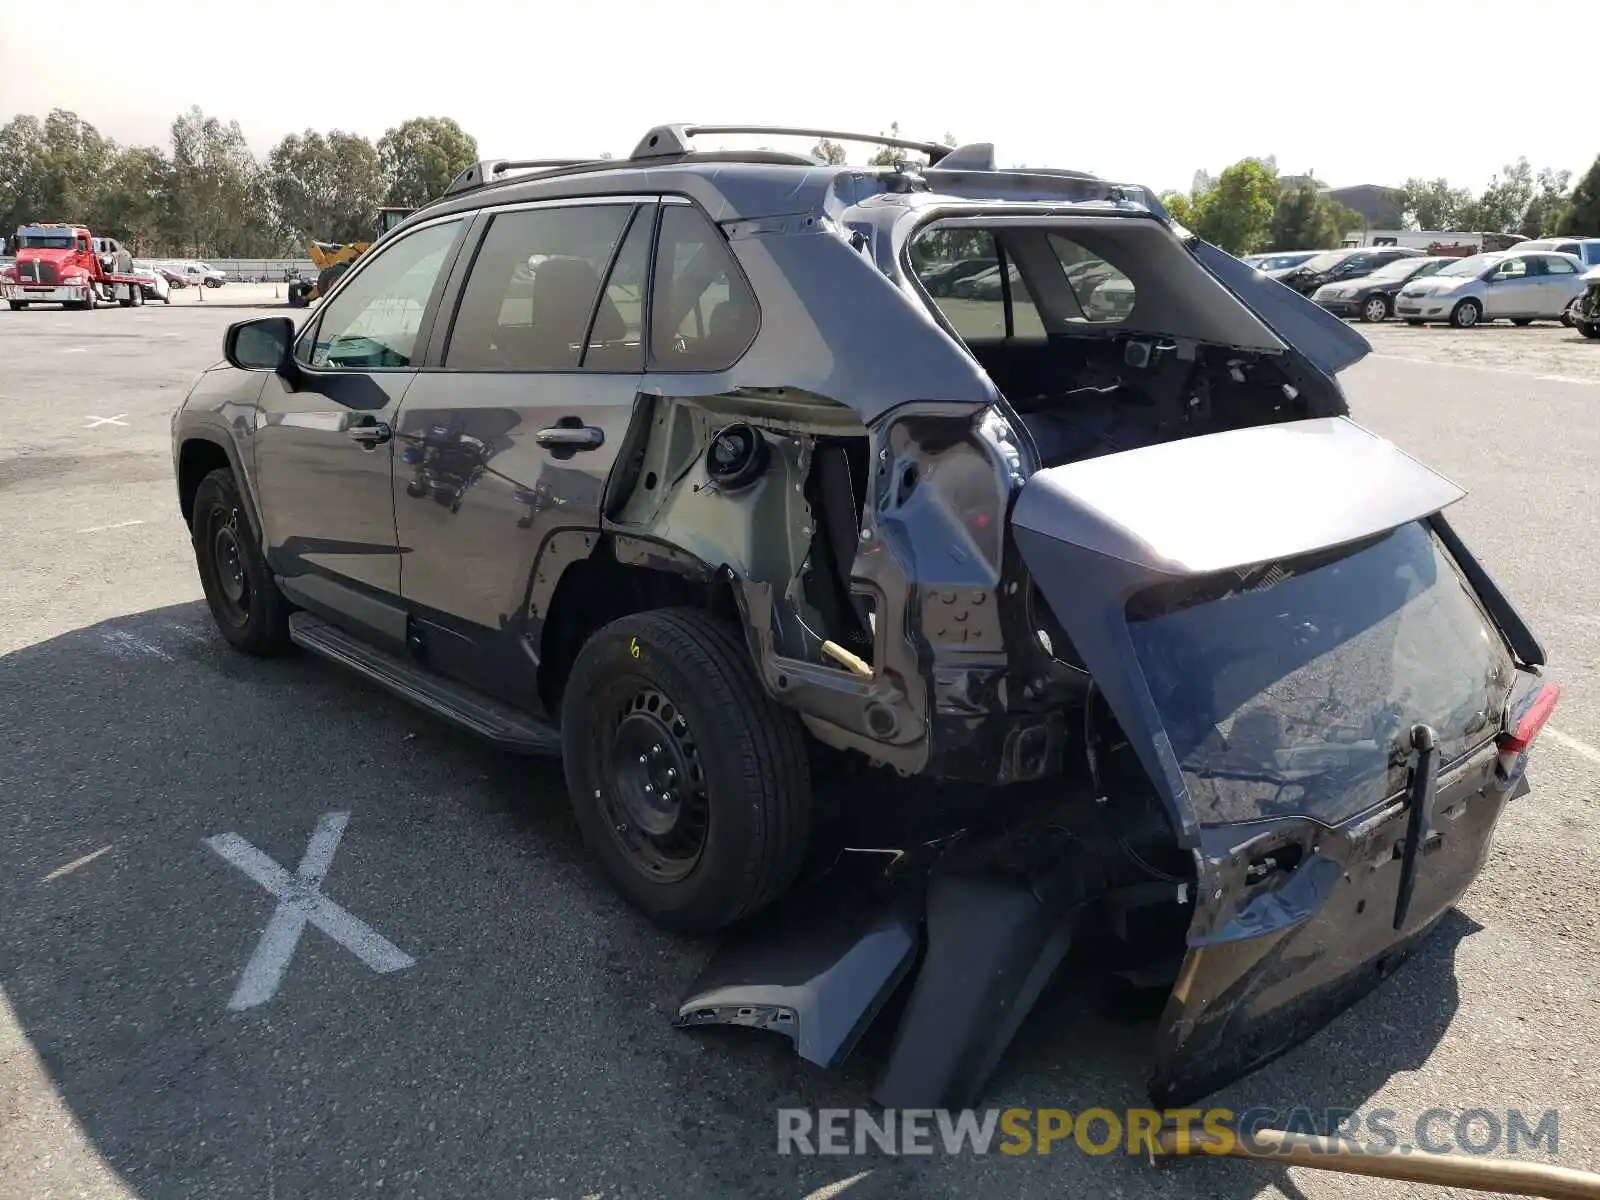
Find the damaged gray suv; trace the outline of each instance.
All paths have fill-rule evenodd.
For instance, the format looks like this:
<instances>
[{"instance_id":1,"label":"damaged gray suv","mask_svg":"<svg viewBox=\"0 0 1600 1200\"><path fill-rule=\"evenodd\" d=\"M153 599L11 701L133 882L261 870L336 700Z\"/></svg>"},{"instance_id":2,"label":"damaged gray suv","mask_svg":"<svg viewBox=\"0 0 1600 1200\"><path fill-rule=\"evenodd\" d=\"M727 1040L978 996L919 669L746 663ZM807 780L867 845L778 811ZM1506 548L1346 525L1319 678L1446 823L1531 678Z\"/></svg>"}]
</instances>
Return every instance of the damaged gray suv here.
<instances>
[{"instance_id":1,"label":"damaged gray suv","mask_svg":"<svg viewBox=\"0 0 1600 1200\"><path fill-rule=\"evenodd\" d=\"M1177 225L1148 191L1065 170L997 170L991 148L877 139L903 156L887 167L832 166L783 152L697 151L694 136L753 132L748 126L654 128L626 160L482 163L372 246L298 328L281 316L238 323L173 420L177 492L220 633L250 654L303 646L512 751L559 754L582 835L615 888L658 923L689 932L736 927L677 1011L680 1025L736 1024L783 1032L810 1061L837 1064L898 991L907 992L877 1098L892 1107L970 1104L1057 967L1091 957L1136 987L1168 992L1150 1090L1161 1103L1196 1097L1291 1046L1390 971L1474 879L1555 697L1539 643L1443 516L1461 489L1350 420L1336 375L1369 351L1357 332Z\"/></svg>"}]
</instances>

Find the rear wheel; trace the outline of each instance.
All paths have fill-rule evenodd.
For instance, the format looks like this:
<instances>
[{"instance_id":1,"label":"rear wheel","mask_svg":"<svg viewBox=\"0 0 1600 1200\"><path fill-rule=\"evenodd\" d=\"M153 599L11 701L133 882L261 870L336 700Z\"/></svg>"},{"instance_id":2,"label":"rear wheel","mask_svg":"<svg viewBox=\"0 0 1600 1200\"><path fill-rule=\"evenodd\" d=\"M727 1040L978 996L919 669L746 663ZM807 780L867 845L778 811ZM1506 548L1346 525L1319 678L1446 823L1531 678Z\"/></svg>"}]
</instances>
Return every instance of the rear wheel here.
<instances>
[{"instance_id":1,"label":"rear wheel","mask_svg":"<svg viewBox=\"0 0 1600 1200\"><path fill-rule=\"evenodd\" d=\"M1574 325L1585 338L1594 339L1600 339L1600 322L1575 321Z\"/></svg>"},{"instance_id":2,"label":"rear wheel","mask_svg":"<svg viewBox=\"0 0 1600 1200\"><path fill-rule=\"evenodd\" d=\"M290 606L276 586L244 509L244 504L231 470L220 468L206 475L197 489L192 512L191 534L203 590L219 631L234 648L253 655L272 655L289 647L288 620Z\"/></svg>"},{"instance_id":3,"label":"rear wheel","mask_svg":"<svg viewBox=\"0 0 1600 1200\"><path fill-rule=\"evenodd\" d=\"M1482 316L1482 310L1478 302L1472 299L1462 300L1455 308L1450 315L1450 324L1457 328L1465 329L1477 326Z\"/></svg>"},{"instance_id":4,"label":"rear wheel","mask_svg":"<svg viewBox=\"0 0 1600 1200\"><path fill-rule=\"evenodd\" d=\"M1366 322L1373 323L1385 321L1389 315L1389 300L1384 294L1375 294L1367 298L1362 305L1361 319Z\"/></svg>"},{"instance_id":5,"label":"rear wheel","mask_svg":"<svg viewBox=\"0 0 1600 1200\"><path fill-rule=\"evenodd\" d=\"M564 690L561 714L564 765L571 800L584 838L610 880L626 899L662 926L685 932L710 932L755 912L786 890L801 869L810 838L812 803L806 744L798 719L764 692L737 630L697 609L667 609L626 616L602 628L580 649Z\"/></svg>"}]
</instances>

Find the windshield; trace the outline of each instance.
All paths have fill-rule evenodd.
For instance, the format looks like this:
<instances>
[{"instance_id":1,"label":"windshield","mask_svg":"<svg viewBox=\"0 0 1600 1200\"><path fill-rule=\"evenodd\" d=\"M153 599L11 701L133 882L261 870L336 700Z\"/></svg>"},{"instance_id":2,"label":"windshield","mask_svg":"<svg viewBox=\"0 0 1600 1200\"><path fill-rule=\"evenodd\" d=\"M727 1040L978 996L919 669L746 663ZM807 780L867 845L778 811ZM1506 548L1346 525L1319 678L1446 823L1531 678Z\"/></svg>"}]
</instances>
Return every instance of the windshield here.
<instances>
[{"instance_id":1,"label":"windshield","mask_svg":"<svg viewBox=\"0 0 1600 1200\"><path fill-rule=\"evenodd\" d=\"M1319 273L1324 272L1339 264L1349 257L1351 252L1347 251L1331 251L1315 255L1300 265L1307 271L1311 273Z\"/></svg>"},{"instance_id":2,"label":"windshield","mask_svg":"<svg viewBox=\"0 0 1600 1200\"><path fill-rule=\"evenodd\" d=\"M1434 274L1439 277L1452 276L1475 276L1502 259L1503 255L1496 253L1482 253L1467 257L1444 267Z\"/></svg>"},{"instance_id":3,"label":"windshield","mask_svg":"<svg viewBox=\"0 0 1600 1200\"><path fill-rule=\"evenodd\" d=\"M1369 278L1373 280L1402 280L1408 277L1426 264L1427 259L1411 258L1402 258L1383 266L1372 272Z\"/></svg>"},{"instance_id":4,"label":"windshield","mask_svg":"<svg viewBox=\"0 0 1600 1200\"><path fill-rule=\"evenodd\" d=\"M69 250L74 249L74 239L71 233L19 232L15 239L17 248Z\"/></svg>"},{"instance_id":5,"label":"windshield","mask_svg":"<svg viewBox=\"0 0 1600 1200\"><path fill-rule=\"evenodd\" d=\"M1131 637L1200 821L1210 825L1300 812L1330 824L1345 820L1396 794L1407 786L1408 732L1417 721L1433 725L1445 764L1495 735L1515 670L1500 636L1492 630L1447 553L1425 524L1412 523L1352 548L1156 588L1135 597L1128 614Z\"/></svg>"}]
</instances>

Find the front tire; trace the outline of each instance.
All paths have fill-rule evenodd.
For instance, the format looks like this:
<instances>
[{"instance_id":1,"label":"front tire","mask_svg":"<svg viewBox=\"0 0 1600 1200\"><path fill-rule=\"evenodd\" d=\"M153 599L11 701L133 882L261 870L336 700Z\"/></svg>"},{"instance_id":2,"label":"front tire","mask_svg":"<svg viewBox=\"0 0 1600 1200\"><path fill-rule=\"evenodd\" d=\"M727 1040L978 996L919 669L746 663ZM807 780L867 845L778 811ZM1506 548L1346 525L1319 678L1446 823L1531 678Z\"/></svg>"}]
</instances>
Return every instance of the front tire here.
<instances>
[{"instance_id":1,"label":"front tire","mask_svg":"<svg viewBox=\"0 0 1600 1200\"><path fill-rule=\"evenodd\" d=\"M11 300L7 302L9 307L13 311L25 311L28 307L28 302Z\"/></svg>"},{"instance_id":2,"label":"front tire","mask_svg":"<svg viewBox=\"0 0 1600 1200\"><path fill-rule=\"evenodd\" d=\"M1482 309L1477 301L1470 299L1464 299L1451 312L1449 322L1454 328L1465 329L1473 328L1478 325L1482 317Z\"/></svg>"},{"instance_id":3,"label":"front tire","mask_svg":"<svg viewBox=\"0 0 1600 1200\"><path fill-rule=\"evenodd\" d=\"M661 926L686 933L712 932L740 920L771 902L792 884L805 859L813 819L806 741L797 718L765 694L736 630L697 609L666 609L624 617L600 629L580 650L563 692L561 719L566 780L580 830L608 878L625 898Z\"/></svg>"},{"instance_id":4,"label":"front tire","mask_svg":"<svg viewBox=\"0 0 1600 1200\"><path fill-rule=\"evenodd\" d=\"M1369 323L1381 323L1389 317L1389 302L1387 297L1381 294L1377 294L1367 298L1363 303L1361 311L1361 321Z\"/></svg>"},{"instance_id":5,"label":"front tire","mask_svg":"<svg viewBox=\"0 0 1600 1200\"><path fill-rule=\"evenodd\" d=\"M289 603L276 586L246 514L243 500L231 470L222 467L206 475L197 489L192 511L191 534L202 586L217 627L226 641L240 652L266 657L283 652L291 645L288 632Z\"/></svg>"},{"instance_id":6,"label":"front tire","mask_svg":"<svg viewBox=\"0 0 1600 1200\"><path fill-rule=\"evenodd\" d=\"M1600 339L1600 322L1579 321L1575 319L1574 326L1583 337L1590 339Z\"/></svg>"}]
</instances>

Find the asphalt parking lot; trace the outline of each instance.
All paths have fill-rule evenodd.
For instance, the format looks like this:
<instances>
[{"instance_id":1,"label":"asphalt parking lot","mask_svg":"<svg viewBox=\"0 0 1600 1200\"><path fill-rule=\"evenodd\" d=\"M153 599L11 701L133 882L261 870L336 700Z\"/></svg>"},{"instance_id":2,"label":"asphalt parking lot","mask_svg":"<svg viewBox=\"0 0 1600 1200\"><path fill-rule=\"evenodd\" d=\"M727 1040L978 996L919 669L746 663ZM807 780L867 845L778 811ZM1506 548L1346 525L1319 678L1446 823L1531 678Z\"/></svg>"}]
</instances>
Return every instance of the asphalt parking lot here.
<instances>
[{"instance_id":1,"label":"asphalt parking lot","mask_svg":"<svg viewBox=\"0 0 1600 1200\"><path fill-rule=\"evenodd\" d=\"M554 766L505 756L306 656L264 664L230 653L211 632L172 486L167 423L196 372L218 359L225 324L270 309L273 285L236 285L142 310L0 312L0 826L0 1197L504 1197L802 1197L855 1178L844 1196L1400 1197L1441 1192L1221 1160L1157 1169L1119 1154L969 1158L779 1157L775 1109L866 1104L875 1052L836 1076L803 1065L778 1038L673 1031L668 1014L712 946L662 935L624 908L587 864ZM1559 1162L1600 1170L1600 956L1592 881L1600 872L1600 602L1600 346L1556 325L1455 331L1364 326L1377 352L1345 375L1356 417L1467 486L1457 524L1544 639L1565 694L1532 768L1533 789L1507 815L1485 874L1407 968L1310 1042L1216 1098L1228 1107L1392 1108L1404 1122L1431 1108L1559 1111ZM1142 1106L1148 1030L1062 985L1023 1028L986 1103L1070 1108ZM317 928L303 929L274 995L253 1006L236 991L275 911L274 895L240 866L267 858L292 873L321 828L321 855L342 826L323 892L399 957Z\"/></svg>"}]
</instances>

